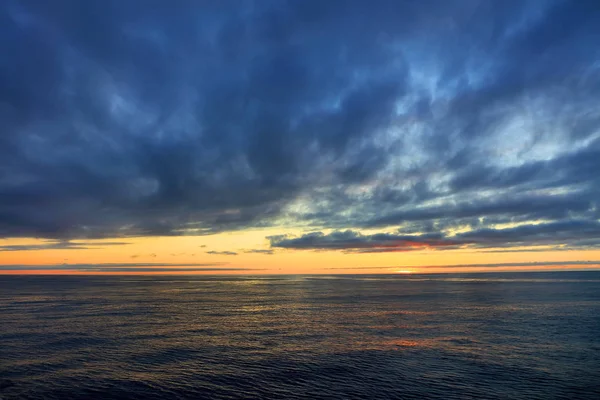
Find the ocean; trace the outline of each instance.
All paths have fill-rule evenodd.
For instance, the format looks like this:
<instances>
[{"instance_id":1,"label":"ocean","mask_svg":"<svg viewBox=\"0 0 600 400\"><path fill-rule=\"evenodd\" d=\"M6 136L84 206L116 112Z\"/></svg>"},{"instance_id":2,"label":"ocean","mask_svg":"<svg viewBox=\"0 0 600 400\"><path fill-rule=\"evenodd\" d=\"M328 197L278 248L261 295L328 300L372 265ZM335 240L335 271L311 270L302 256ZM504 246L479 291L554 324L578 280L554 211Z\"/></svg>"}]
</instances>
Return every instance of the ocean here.
<instances>
[{"instance_id":1,"label":"ocean","mask_svg":"<svg viewBox=\"0 0 600 400\"><path fill-rule=\"evenodd\" d=\"M0 399L434 399L600 399L600 272L549 272L421 275L265 276L0 276Z\"/></svg>"}]
</instances>

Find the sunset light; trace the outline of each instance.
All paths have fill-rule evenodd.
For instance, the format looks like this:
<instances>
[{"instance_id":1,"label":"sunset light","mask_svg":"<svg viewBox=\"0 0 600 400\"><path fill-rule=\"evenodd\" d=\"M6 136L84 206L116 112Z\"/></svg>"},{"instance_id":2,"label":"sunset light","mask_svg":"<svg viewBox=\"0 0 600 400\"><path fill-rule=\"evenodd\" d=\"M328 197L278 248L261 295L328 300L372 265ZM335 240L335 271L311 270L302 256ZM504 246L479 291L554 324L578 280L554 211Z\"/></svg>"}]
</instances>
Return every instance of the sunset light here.
<instances>
[{"instance_id":1,"label":"sunset light","mask_svg":"<svg viewBox=\"0 0 600 400\"><path fill-rule=\"evenodd\" d=\"M191 399L418 399L461 400L600 399L600 0L0 0L0 400Z\"/></svg>"}]
</instances>

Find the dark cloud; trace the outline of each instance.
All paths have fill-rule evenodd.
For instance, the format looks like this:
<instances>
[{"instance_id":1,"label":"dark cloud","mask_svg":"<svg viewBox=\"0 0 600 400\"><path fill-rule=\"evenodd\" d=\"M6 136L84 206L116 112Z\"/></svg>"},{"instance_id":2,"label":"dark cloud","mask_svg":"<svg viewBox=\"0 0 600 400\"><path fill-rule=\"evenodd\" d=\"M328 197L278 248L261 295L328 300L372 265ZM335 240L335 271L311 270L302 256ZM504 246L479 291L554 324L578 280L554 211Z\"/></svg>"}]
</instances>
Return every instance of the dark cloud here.
<instances>
[{"instance_id":1,"label":"dark cloud","mask_svg":"<svg viewBox=\"0 0 600 400\"><path fill-rule=\"evenodd\" d=\"M0 34L5 40L0 70L0 237L32 237L61 240L142 236L201 235L249 227L290 226L337 229L341 232L271 240L276 247L349 249L353 251L387 251L389 245L398 250L437 248L537 245L597 247L600 152L600 8L595 0L552 1L495 1L430 0L403 3L394 0L217 2L180 1L176 8L161 1L71 0L21 2L10 0L0 4ZM389 229L392 234L362 235L356 231L365 228ZM577 234L575 224L587 224L582 234Z\"/></svg>"},{"instance_id":2,"label":"dark cloud","mask_svg":"<svg viewBox=\"0 0 600 400\"><path fill-rule=\"evenodd\" d=\"M460 244L444 238L437 234L423 235L418 236L414 235L403 235L387 233L381 233L370 235L364 235L354 231L348 230L344 231L337 231L327 234L320 232L312 232L299 237L277 236L268 237L272 247L279 248L298 249L321 250L339 250L357 252L402 251L407 251L430 248L441 248L448 247L455 248Z\"/></svg>"},{"instance_id":3,"label":"dark cloud","mask_svg":"<svg viewBox=\"0 0 600 400\"><path fill-rule=\"evenodd\" d=\"M233 251L207 251L206 254L217 255L224 255L233 256L238 255L238 253Z\"/></svg>"},{"instance_id":4,"label":"dark cloud","mask_svg":"<svg viewBox=\"0 0 600 400\"><path fill-rule=\"evenodd\" d=\"M522 225L510 228L488 228L472 229L466 232L452 234L434 233L415 235L407 235L399 232L387 233L365 234L350 230L342 231L336 231L326 234L322 232L313 232L297 237L292 237L284 235L269 237L271 247L304 250L337 250L362 253L408 251L430 249L435 250L462 249L476 249L527 246L562 246L566 243L572 248L580 248L595 247L600 245L600 222L583 220L567 220L564 221Z\"/></svg>"}]
</instances>

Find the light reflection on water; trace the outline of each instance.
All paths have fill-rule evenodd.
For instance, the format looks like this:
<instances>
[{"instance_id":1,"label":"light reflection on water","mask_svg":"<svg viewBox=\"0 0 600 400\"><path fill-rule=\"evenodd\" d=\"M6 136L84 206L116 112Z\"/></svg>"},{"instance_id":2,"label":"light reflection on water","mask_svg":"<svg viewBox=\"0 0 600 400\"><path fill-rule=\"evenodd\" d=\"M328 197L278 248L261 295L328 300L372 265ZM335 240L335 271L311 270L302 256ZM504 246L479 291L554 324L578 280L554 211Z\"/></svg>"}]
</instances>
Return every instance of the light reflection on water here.
<instances>
[{"instance_id":1,"label":"light reflection on water","mask_svg":"<svg viewBox=\"0 0 600 400\"><path fill-rule=\"evenodd\" d=\"M600 273L584 273L307 277L104 277L0 277L0 380L5 379L0 395L3 399L40 398L48 399L110 397L115 398L466 398L579 398L600 399Z\"/></svg>"}]
</instances>

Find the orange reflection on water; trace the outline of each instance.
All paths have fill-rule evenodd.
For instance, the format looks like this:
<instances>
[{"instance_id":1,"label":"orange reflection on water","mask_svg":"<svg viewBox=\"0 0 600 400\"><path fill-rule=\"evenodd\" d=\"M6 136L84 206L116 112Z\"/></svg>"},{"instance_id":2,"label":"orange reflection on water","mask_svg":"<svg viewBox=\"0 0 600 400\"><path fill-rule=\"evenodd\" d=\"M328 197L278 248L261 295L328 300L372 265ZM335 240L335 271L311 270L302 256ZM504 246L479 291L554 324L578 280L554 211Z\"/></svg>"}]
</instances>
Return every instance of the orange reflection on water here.
<instances>
[{"instance_id":1,"label":"orange reflection on water","mask_svg":"<svg viewBox=\"0 0 600 400\"><path fill-rule=\"evenodd\" d=\"M432 346L427 346L426 340L396 339L392 339L394 340L389 340L384 342L387 348L388 347L430 347Z\"/></svg>"}]
</instances>

